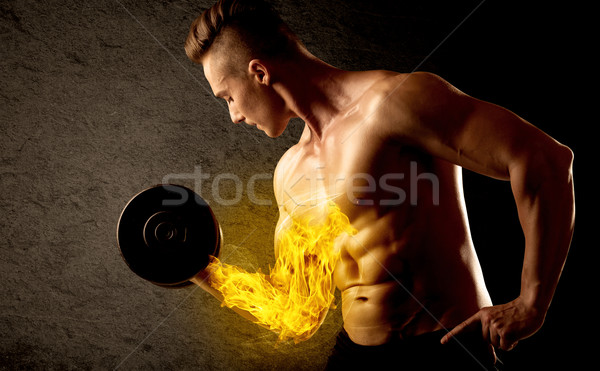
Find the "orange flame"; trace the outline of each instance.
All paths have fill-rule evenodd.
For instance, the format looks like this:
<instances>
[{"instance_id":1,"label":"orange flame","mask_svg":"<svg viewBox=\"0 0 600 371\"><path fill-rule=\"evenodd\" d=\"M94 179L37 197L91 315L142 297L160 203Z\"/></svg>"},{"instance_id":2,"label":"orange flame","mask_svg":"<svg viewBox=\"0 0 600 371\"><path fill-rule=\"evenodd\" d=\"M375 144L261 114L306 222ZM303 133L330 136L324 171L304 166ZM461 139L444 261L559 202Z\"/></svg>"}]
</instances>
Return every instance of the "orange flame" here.
<instances>
[{"instance_id":1,"label":"orange flame","mask_svg":"<svg viewBox=\"0 0 600 371\"><path fill-rule=\"evenodd\" d=\"M325 215L312 215L308 213L292 216L284 231L279 236L279 253L275 265L270 271L270 276L260 272L249 273L238 267L222 263L216 257L207 270L211 272L210 285L224 295L223 306L239 308L252 314L258 323L278 333L280 342L291 338L297 343L311 337L322 323L329 309L333 306L335 286L333 280L333 272L340 255L334 246L336 238L343 233L353 235L357 232L350 224L346 215L332 202L327 202Z\"/></svg>"}]
</instances>

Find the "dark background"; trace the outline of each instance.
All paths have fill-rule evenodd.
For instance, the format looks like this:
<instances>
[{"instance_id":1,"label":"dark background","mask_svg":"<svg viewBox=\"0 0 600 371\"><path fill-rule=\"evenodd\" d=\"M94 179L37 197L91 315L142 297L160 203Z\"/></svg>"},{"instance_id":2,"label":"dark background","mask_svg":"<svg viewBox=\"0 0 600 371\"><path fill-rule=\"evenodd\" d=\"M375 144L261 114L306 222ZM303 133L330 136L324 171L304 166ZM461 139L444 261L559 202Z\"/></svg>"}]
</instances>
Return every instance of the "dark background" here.
<instances>
[{"instance_id":1,"label":"dark background","mask_svg":"<svg viewBox=\"0 0 600 371\"><path fill-rule=\"evenodd\" d=\"M134 194L166 179L196 188L210 203L224 230L223 259L251 270L268 270L272 257L272 235L277 215L275 206L252 203L246 184L252 175L271 173L280 155L298 139L302 123L295 121L281 138L274 140L249 127L231 125L225 106L213 98L200 68L187 60L182 47L191 21L213 1L76 1L0 1L0 36L3 44L0 62L0 155L1 209L0 366L4 369L317 369L322 365L341 325L339 309L332 311L315 337L305 343L275 345L275 336L238 317L199 289L169 290L154 286L132 274L119 255L114 232L122 208ZM597 120L584 113L597 89L592 82L590 9L540 3L526 6L517 1L295 1L275 1L282 15L315 55L340 68L355 70L382 68L405 72L425 70L437 73L466 93L507 107L574 149L578 220L572 250L543 329L510 352L500 354L509 369L534 369L566 363L576 370L592 358L582 336L596 327L590 304L596 283L590 252L598 245L585 244L591 205L591 177L595 167L586 165L584 140ZM495 302L507 301L518 295L523 243L509 184L465 172L465 188L471 226L488 287ZM215 202L215 198L234 199L238 194L234 183L221 181L218 195L212 189L218 174L234 174L244 185L241 201L229 206ZM258 182L254 196L274 203L269 180ZM201 185L193 180L194 170L210 176Z\"/></svg>"}]
</instances>

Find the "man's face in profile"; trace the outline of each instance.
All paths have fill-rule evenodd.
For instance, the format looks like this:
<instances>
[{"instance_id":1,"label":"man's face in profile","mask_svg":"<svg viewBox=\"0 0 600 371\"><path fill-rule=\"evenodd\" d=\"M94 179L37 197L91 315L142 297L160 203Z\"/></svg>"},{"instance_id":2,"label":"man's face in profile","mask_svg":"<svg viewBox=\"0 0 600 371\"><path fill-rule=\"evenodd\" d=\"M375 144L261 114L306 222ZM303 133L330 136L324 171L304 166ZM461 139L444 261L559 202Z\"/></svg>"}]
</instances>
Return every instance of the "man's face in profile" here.
<instances>
[{"instance_id":1,"label":"man's face in profile","mask_svg":"<svg viewBox=\"0 0 600 371\"><path fill-rule=\"evenodd\" d=\"M247 68L240 73L230 73L223 58L216 58L211 52L202 61L205 76L215 96L223 99L227 102L231 120L235 124L244 122L249 125L254 126L263 131L270 137L277 137L282 134L286 127L290 117L286 114L285 103L269 83L269 75L264 66L256 60L251 61Z\"/></svg>"}]
</instances>

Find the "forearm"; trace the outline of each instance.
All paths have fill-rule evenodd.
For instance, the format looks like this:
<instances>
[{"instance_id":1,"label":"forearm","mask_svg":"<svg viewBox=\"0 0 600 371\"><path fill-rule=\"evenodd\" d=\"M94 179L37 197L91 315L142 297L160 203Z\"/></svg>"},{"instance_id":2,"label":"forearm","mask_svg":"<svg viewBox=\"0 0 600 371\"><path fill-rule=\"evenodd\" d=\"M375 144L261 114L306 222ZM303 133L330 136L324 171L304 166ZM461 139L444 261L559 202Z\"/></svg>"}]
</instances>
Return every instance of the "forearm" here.
<instances>
[{"instance_id":1,"label":"forearm","mask_svg":"<svg viewBox=\"0 0 600 371\"><path fill-rule=\"evenodd\" d=\"M525 166L513 168L511 172L511 182L525 239L525 249L521 282L521 297L529 307L545 315L550 304L564 266L569 249L573 232L575 208L574 203L572 168L572 153L565 147L557 147L557 150L550 155L528 161Z\"/></svg>"},{"instance_id":2,"label":"forearm","mask_svg":"<svg viewBox=\"0 0 600 371\"><path fill-rule=\"evenodd\" d=\"M201 272L191 280L191 281L199 286L204 290L219 300L219 302L223 303L225 298L221 292L214 287L211 284L211 276L215 267L216 262L213 262L208 265L206 269ZM249 312L236 307L230 308L244 318L251 321L255 323L259 323L256 317L255 317Z\"/></svg>"},{"instance_id":3,"label":"forearm","mask_svg":"<svg viewBox=\"0 0 600 371\"><path fill-rule=\"evenodd\" d=\"M292 338L296 341L306 340L316 331L325 317L334 299L332 279L324 276L317 280L317 285L312 288L307 281L298 285L299 280L303 281L300 275L293 276L276 269L275 277L269 276L259 272L246 272L242 268L223 263L215 258L202 273L195 277L192 281L221 301L222 305L230 308L247 319L279 334L280 339Z\"/></svg>"},{"instance_id":4,"label":"forearm","mask_svg":"<svg viewBox=\"0 0 600 371\"><path fill-rule=\"evenodd\" d=\"M214 260L211 259L211 261L208 266L191 280L191 281L216 298L221 302L224 300L223 295L217 290L211 286L210 281L214 266Z\"/></svg>"}]
</instances>

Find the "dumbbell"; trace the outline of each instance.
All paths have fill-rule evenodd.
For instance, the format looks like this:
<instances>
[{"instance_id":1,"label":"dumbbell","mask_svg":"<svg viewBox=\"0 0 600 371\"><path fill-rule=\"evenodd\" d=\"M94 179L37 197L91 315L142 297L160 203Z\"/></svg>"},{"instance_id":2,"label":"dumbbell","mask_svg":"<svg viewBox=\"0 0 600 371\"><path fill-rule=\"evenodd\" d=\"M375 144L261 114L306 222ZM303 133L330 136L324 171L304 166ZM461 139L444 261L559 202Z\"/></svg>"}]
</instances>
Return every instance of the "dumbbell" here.
<instances>
[{"instance_id":1,"label":"dumbbell","mask_svg":"<svg viewBox=\"0 0 600 371\"><path fill-rule=\"evenodd\" d=\"M222 242L222 232L218 222L208 204L197 194L184 186L168 184L151 187L140 192L131 198L122 211L117 226L117 243L122 257L132 271L140 277L159 286L169 288L181 288L193 284L190 280L209 265L210 256L218 256Z\"/></svg>"}]
</instances>

